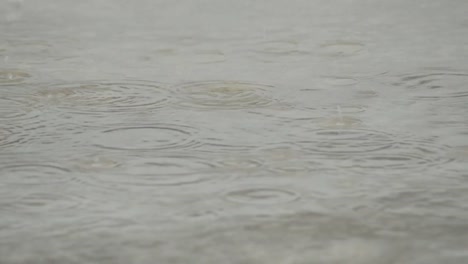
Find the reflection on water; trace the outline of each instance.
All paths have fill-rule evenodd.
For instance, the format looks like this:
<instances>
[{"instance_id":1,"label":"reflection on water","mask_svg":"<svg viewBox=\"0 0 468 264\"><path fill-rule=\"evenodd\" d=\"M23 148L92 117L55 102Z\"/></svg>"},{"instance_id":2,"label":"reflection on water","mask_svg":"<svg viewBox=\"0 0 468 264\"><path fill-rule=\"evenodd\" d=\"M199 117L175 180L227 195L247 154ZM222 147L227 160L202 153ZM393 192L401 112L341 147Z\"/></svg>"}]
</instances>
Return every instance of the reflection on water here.
<instances>
[{"instance_id":1,"label":"reflection on water","mask_svg":"<svg viewBox=\"0 0 468 264\"><path fill-rule=\"evenodd\" d=\"M468 185L468 90L467 57L463 50L467 37L463 32L467 1L435 2L393 0L375 2L336 1L300 2L272 1L184 1L176 3L161 1L9 1L0 2L0 42L0 263L225 263L410 264L468 263Z\"/></svg>"}]
</instances>

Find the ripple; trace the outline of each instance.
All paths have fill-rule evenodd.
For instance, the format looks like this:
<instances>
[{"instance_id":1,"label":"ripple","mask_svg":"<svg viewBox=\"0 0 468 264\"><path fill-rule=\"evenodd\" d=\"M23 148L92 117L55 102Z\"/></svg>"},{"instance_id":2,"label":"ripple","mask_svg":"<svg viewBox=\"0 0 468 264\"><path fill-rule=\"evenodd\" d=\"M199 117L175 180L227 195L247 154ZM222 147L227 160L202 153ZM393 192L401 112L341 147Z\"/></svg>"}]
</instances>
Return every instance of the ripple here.
<instances>
[{"instance_id":1,"label":"ripple","mask_svg":"<svg viewBox=\"0 0 468 264\"><path fill-rule=\"evenodd\" d=\"M154 124L150 126L133 126L116 128L103 131L94 138L95 146L105 149L122 150L138 150L136 151L184 148L199 144L193 139L193 135L196 131L191 127L168 124Z\"/></svg>"},{"instance_id":2,"label":"ripple","mask_svg":"<svg viewBox=\"0 0 468 264\"><path fill-rule=\"evenodd\" d=\"M272 103L274 101L267 96L267 92L272 89L272 86L242 82L232 81L208 81L206 82L195 82L183 84L176 87L176 91L180 99L179 105L185 107L203 109L237 109L263 107Z\"/></svg>"},{"instance_id":3,"label":"ripple","mask_svg":"<svg viewBox=\"0 0 468 264\"><path fill-rule=\"evenodd\" d=\"M320 123L320 126L324 128L329 128L333 129L338 128L352 128L361 126L362 122L360 119L352 117L347 116L343 116L341 117L335 117L322 119Z\"/></svg>"},{"instance_id":4,"label":"ripple","mask_svg":"<svg viewBox=\"0 0 468 264\"><path fill-rule=\"evenodd\" d=\"M1 148L12 147L17 147L29 141L34 134L34 133L30 131L34 131L34 128L29 128L13 126L8 126L10 127L0 127L0 150Z\"/></svg>"},{"instance_id":5,"label":"ripple","mask_svg":"<svg viewBox=\"0 0 468 264\"><path fill-rule=\"evenodd\" d=\"M350 86L355 85L359 82L358 81L356 78L344 76L322 76L322 78L325 84L335 86Z\"/></svg>"},{"instance_id":6,"label":"ripple","mask_svg":"<svg viewBox=\"0 0 468 264\"><path fill-rule=\"evenodd\" d=\"M347 41L334 41L332 42L331 42L320 45L321 51L324 55L332 57L346 57L355 55L359 53L364 49L365 45L359 42Z\"/></svg>"},{"instance_id":7,"label":"ripple","mask_svg":"<svg viewBox=\"0 0 468 264\"><path fill-rule=\"evenodd\" d=\"M0 120L10 120L33 119L39 117L39 112L34 109L32 103L28 101L21 97L13 95L8 96L10 97L0 97Z\"/></svg>"},{"instance_id":8,"label":"ripple","mask_svg":"<svg viewBox=\"0 0 468 264\"><path fill-rule=\"evenodd\" d=\"M7 85L18 84L23 82L31 77L29 73L18 70L12 69L8 69L6 70L0 70L0 86L3 85Z\"/></svg>"},{"instance_id":9,"label":"ripple","mask_svg":"<svg viewBox=\"0 0 468 264\"><path fill-rule=\"evenodd\" d=\"M76 84L68 84L52 85L47 87L43 87L35 93L35 97L40 99L45 105L54 105L59 108L81 114L100 112L121 112L139 110L145 110L159 108L163 106L168 102L169 98L168 92L159 85L151 82L135 81L125 81L121 82L91 82Z\"/></svg>"},{"instance_id":10,"label":"ripple","mask_svg":"<svg viewBox=\"0 0 468 264\"><path fill-rule=\"evenodd\" d=\"M252 187L254 188L239 189L230 191L224 194L224 198L229 201L238 203L251 204L268 205L286 203L294 201L300 199L300 195L297 193L291 190L273 187Z\"/></svg>"},{"instance_id":11,"label":"ripple","mask_svg":"<svg viewBox=\"0 0 468 264\"><path fill-rule=\"evenodd\" d=\"M319 130L315 130L308 132L307 137L312 140L304 140L297 142L301 147L309 151L321 153L347 154L354 153L363 153L385 149L390 147L395 143L392 136L386 133L374 130L356 129L323 129Z\"/></svg>"},{"instance_id":12,"label":"ripple","mask_svg":"<svg viewBox=\"0 0 468 264\"><path fill-rule=\"evenodd\" d=\"M468 74L459 72L424 72L426 73L409 74L401 76L399 80L393 84L396 86L402 86L409 89L413 98L427 100L440 100L444 99L457 98L462 100L468 97L468 91L467 87L468 79Z\"/></svg>"},{"instance_id":13,"label":"ripple","mask_svg":"<svg viewBox=\"0 0 468 264\"><path fill-rule=\"evenodd\" d=\"M19 163L0 167L0 175L2 175L1 182L9 185L13 184L18 185L33 185L48 184L65 182L69 180L70 171L65 168L53 165L43 164L39 164Z\"/></svg>"},{"instance_id":14,"label":"ripple","mask_svg":"<svg viewBox=\"0 0 468 264\"><path fill-rule=\"evenodd\" d=\"M267 41L256 44L259 48L253 51L254 57L262 61L267 62L271 62L276 60L279 58L303 58L310 53L309 52L300 48L298 41L292 40L277 40L273 41Z\"/></svg>"},{"instance_id":15,"label":"ripple","mask_svg":"<svg viewBox=\"0 0 468 264\"><path fill-rule=\"evenodd\" d=\"M347 169L355 169L360 171L370 169L374 171L377 170L384 170L386 173L394 171L399 171L422 170L448 163L454 160L450 155L449 147L422 142L406 142L402 143L396 144L391 148L382 153L372 153L372 155L367 155L354 157Z\"/></svg>"},{"instance_id":16,"label":"ripple","mask_svg":"<svg viewBox=\"0 0 468 264\"><path fill-rule=\"evenodd\" d=\"M16 195L16 197L8 199L3 199L0 202L0 208L6 209L16 213L37 213L52 214L57 212L61 212L75 209L79 207L85 199L83 197L72 195L68 193L66 194L59 191L49 191L47 192L36 192L20 195Z\"/></svg>"},{"instance_id":17,"label":"ripple","mask_svg":"<svg viewBox=\"0 0 468 264\"><path fill-rule=\"evenodd\" d=\"M200 183L215 178L220 175L213 174L215 165L208 160L191 156L164 156L166 157L139 158L130 160L123 164L117 172L111 175L102 174L98 176L100 181L104 183L118 184L120 186L137 186L141 187L148 186L174 186Z\"/></svg>"},{"instance_id":18,"label":"ripple","mask_svg":"<svg viewBox=\"0 0 468 264\"><path fill-rule=\"evenodd\" d=\"M218 50L200 50L196 52L196 56L194 58L197 63L204 64L220 63L226 61L226 57L224 53L222 51Z\"/></svg>"}]
</instances>

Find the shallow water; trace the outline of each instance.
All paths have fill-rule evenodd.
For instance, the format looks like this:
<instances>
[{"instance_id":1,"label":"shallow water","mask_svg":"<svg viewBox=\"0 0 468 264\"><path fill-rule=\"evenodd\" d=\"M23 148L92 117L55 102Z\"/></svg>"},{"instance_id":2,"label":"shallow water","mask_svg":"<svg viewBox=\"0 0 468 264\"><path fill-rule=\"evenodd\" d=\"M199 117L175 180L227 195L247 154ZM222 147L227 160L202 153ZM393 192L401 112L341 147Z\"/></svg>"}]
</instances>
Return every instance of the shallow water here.
<instances>
[{"instance_id":1,"label":"shallow water","mask_svg":"<svg viewBox=\"0 0 468 264\"><path fill-rule=\"evenodd\" d=\"M468 25L466 1L347 1L177 1L40 1L0 0L0 263L321 263L396 263L468 263Z\"/></svg>"}]
</instances>

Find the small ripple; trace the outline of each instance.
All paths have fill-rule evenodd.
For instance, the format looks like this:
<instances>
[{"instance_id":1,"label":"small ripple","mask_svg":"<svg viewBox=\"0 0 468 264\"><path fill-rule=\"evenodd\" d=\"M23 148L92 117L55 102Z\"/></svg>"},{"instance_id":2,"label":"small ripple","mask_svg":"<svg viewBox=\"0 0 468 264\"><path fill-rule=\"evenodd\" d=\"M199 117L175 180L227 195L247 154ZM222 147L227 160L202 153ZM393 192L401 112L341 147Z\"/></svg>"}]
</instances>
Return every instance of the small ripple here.
<instances>
[{"instance_id":1,"label":"small ripple","mask_svg":"<svg viewBox=\"0 0 468 264\"><path fill-rule=\"evenodd\" d=\"M312 152L341 154L360 153L375 151L390 148L395 143L392 136L386 133L374 130L356 129L322 129L318 130L313 130L308 132L307 135L308 140L304 139L297 142L302 148Z\"/></svg>"},{"instance_id":2,"label":"small ripple","mask_svg":"<svg viewBox=\"0 0 468 264\"><path fill-rule=\"evenodd\" d=\"M352 117L346 116L341 116L343 117L339 117L325 118L321 120L320 121L320 126L324 128L334 129L345 128L347 129L352 128L360 127L362 125L362 121L360 119Z\"/></svg>"},{"instance_id":3,"label":"small ripple","mask_svg":"<svg viewBox=\"0 0 468 264\"><path fill-rule=\"evenodd\" d=\"M45 184L60 183L65 182L70 180L70 172L68 169L54 165L45 164L23 163L17 163L0 167L0 175L3 175L1 179L1 184L14 185L38 185Z\"/></svg>"},{"instance_id":4,"label":"small ripple","mask_svg":"<svg viewBox=\"0 0 468 264\"><path fill-rule=\"evenodd\" d=\"M359 82L358 81L356 78L344 76L322 76L322 78L325 84L335 86L350 86L355 85Z\"/></svg>"},{"instance_id":5,"label":"small ripple","mask_svg":"<svg viewBox=\"0 0 468 264\"><path fill-rule=\"evenodd\" d=\"M34 119L38 117L40 113L33 108L32 101L25 100L27 99L22 97L11 95L7 97L0 97L0 120L15 120Z\"/></svg>"},{"instance_id":6,"label":"small ripple","mask_svg":"<svg viewBox=\"0 0 468 264\"><path fill-rule=\"evenodd\" d=\"M234 81L208 81L204 82L193 82L180 85L176 87L176 92L180 99L178 104L183 107L202 109L238 109L263 107L273 103L274 100L267 95L268 91L272 89L272 86Z\"/></svg>"},{"instance_id":7,"label":"small ripple","mask_svg":"<svg viewBox=\"0 0 468 264\"><path fill-rule=\"evenodd\" d=\"M461 72L454 72L446 71L442 72L439 71L402 75L398 81L392 84L396 86L402 86L409 89L413 98L427 100L458 99L462 100L468 96L468 91L467 87L468 79L468 74Z\"/></svg>"},{"instance_id":8,"label":"small ripple","mask_svg":"<svg viewBox=\"0 0 468 264\"><path fill-rule=\"evenodd\" d=\"M80 172L84 172L80 180L92 185L113 189L153 188L159 186L176 186L191 185L209 182L225 181L234 176L233 170L236 170L236 166L248 166L252 168L260 165L247 161L239 161L239 165L232 160L236 159L206 157L181 154L171 154L173 155L157 156L152 157L144 156L129 156L117 158L104 155L93 157L91 164L85 163L82 160L77 162L76 166L80 168ZM242 171L250 168L242 167Z\"/></svg>"},{"instance_id":9,"label":"small ripple","mask_svg":"<svg viewBox=\"0 0 468 264\"><path fill-rule=\"evenodd\" d=\"M37 98L44 104L56 106L58 108L80 114L122 112L140 110L148 110L163 107L169 100L169 92L159 85L151 82L137 81L109 82L99 82L91 82L75 84L68 84L52 85L47 87L43 87L33 95Z\"/></svg>"},{"instance_id":10,"label":"small ripple","mask_svg":"<svg viewBox=\"0 0 468 264\"><path fill-rule=\"evenodd\" d=\"M133 150L137 151L154 150L166 149L185 148L191 147L200 144L194 139L195 129L191 127L169 124L153 124L150 126L126 126L105 130L99 133L94 139L94 145L100 148L118 150Z\"/></svg>"},{"instance_id":11,"label":"small ripple","mask_svg":"<svg viewBox=\"0 0 468 264\"><path fill-rule=\"evenodd\" d=\"M369 169L374 170L385 170L385 173L393 171L405 171L422 170L433 167L442 165L450 162L454 160L449 154L450 152L450 148L446 146L433 144L428 142L420 142L415 141L411 142L406 142L395 144L392 148L386 149L386 152L373 153L369 155L358 156L353 158L351 163L346 169L356 170L360 171Z\"/></svg>"},{"instance_id":12,"label":"small ripple","mask_svg":"<svg viewBox=\"0 0 468 264\"><path fill-rule=\"evenodd\" d=\"M363 50L364 50L365 46L363 43L350 41L344 41L338 40L320 45L321 53L324 55L332 57L346 57L355 55L359 53Z\"/></svg>"},{"instance_id":13,"label":"small ripple","mask_svg":"<svg viewBox=\"0 0 468 264\"><path fill-rule=\"evenodd\" d=\"M19 194L6 200L4 195L0 205L0 209L11 211L17 213L38 213L51 214L75 209L80 207L85 198L67 193L66 194L59 191L51 191L45 192L34 192L26 194Z\"/></svg>"},{"instance_id":14,"label":"small ripple","mask_svg":"<svg viewBox=\"0 0 468 264\"><path fill-rule=\"evenodd\" d=\"M277 40L273 41L267 41L257 44L259 48L253 51L253 56L259 60L266 62L270 62L275 61L279 59L291 59L293 58L298 59L302 59L306 56L310 54L308 51L302 49L299 45L298 41L292 40Z\"/></svg>"},{"instance_id":15,"label":"small ripple","mask_svg":"<svg viewBox=\"0 0 468 264\"><path fill-rule=\"evenodd\" d=\"M22 126L16 126L0 127L0 148L14 148L22 146L25 146L26 143L30 141L36 136L36 130L41 129L41 123L35 124L30 124Z\"/></svg>"},{"instance_id":16,"label":"small ripple","mask_svg":"<svg viewBox=\"0 0 468 264\"><path fill-rule=\"evenodd\" d=\"M200 183L206 181L217 178L217 176L214 172L215 165L208 160L203 159L190 156L166 156L168 157L140 158L127 161L124 165L120 167L119 171L111 175L102 174L98 176L100 181L105 184L110 183L111 185L144 187L145 186L175 186Z\"/></svg>"},{"instance_id":17,"label":"small ripple","mask_svg":"<svg viewBox=\"0 0 468 264\"><path fill-rule=\"evenodd\" d=\"M287 189L280 188L274 187L250 187L248 188L240 189L228 191L228 192L224 194L224 198L229 201L238 203L249 204L269 205L285 203L292 202L296 200L300 199L300 194L291 190Z\"/></svg>"},{"instance_id":18,"label":"small ripple","mask_svg":"<svg viewBox=\"0 0 468 264\"><path fill-rule=\"evenodd\" d=\"M0 70L0 86L3 85L9 85L18 84L23 82L31 77L29 73L14 69L8 69L4 70Z\"/></svg>"},{"instance_id":19,"label":"small ripple","mask_svg":"<svg viewBox=\"0 0 468 264\"><path fill-rule=\"evenodd\" d=\"M224 53L222 51L218 50L212 50L206 49L208 50L202 50L196 51L196 55L194 58L197 63L203 64L207 64L220 63L226 61L226 57Z\"/></svg>"}]
</instances>

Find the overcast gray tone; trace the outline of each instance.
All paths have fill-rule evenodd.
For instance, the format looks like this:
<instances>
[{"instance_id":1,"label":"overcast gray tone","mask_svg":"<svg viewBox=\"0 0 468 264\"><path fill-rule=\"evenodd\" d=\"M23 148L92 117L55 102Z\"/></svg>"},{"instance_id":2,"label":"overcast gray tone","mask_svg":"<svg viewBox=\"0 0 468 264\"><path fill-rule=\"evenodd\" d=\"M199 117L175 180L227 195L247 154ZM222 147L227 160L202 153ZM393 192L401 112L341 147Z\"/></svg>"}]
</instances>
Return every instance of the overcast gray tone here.
<instances>
[{"instance_id":1,"label":"overcast gray tone","mask_svg":"<svg viewBox=\"0 0 468 264\"><path fill-rule=\"evenodd\" d=\"M207 0L93 0L0 0L0 264L166 264L272 263L287 264L468 264L468 0L413 0L253 0L249 1Z\"/></svg>"}]
</instances>

